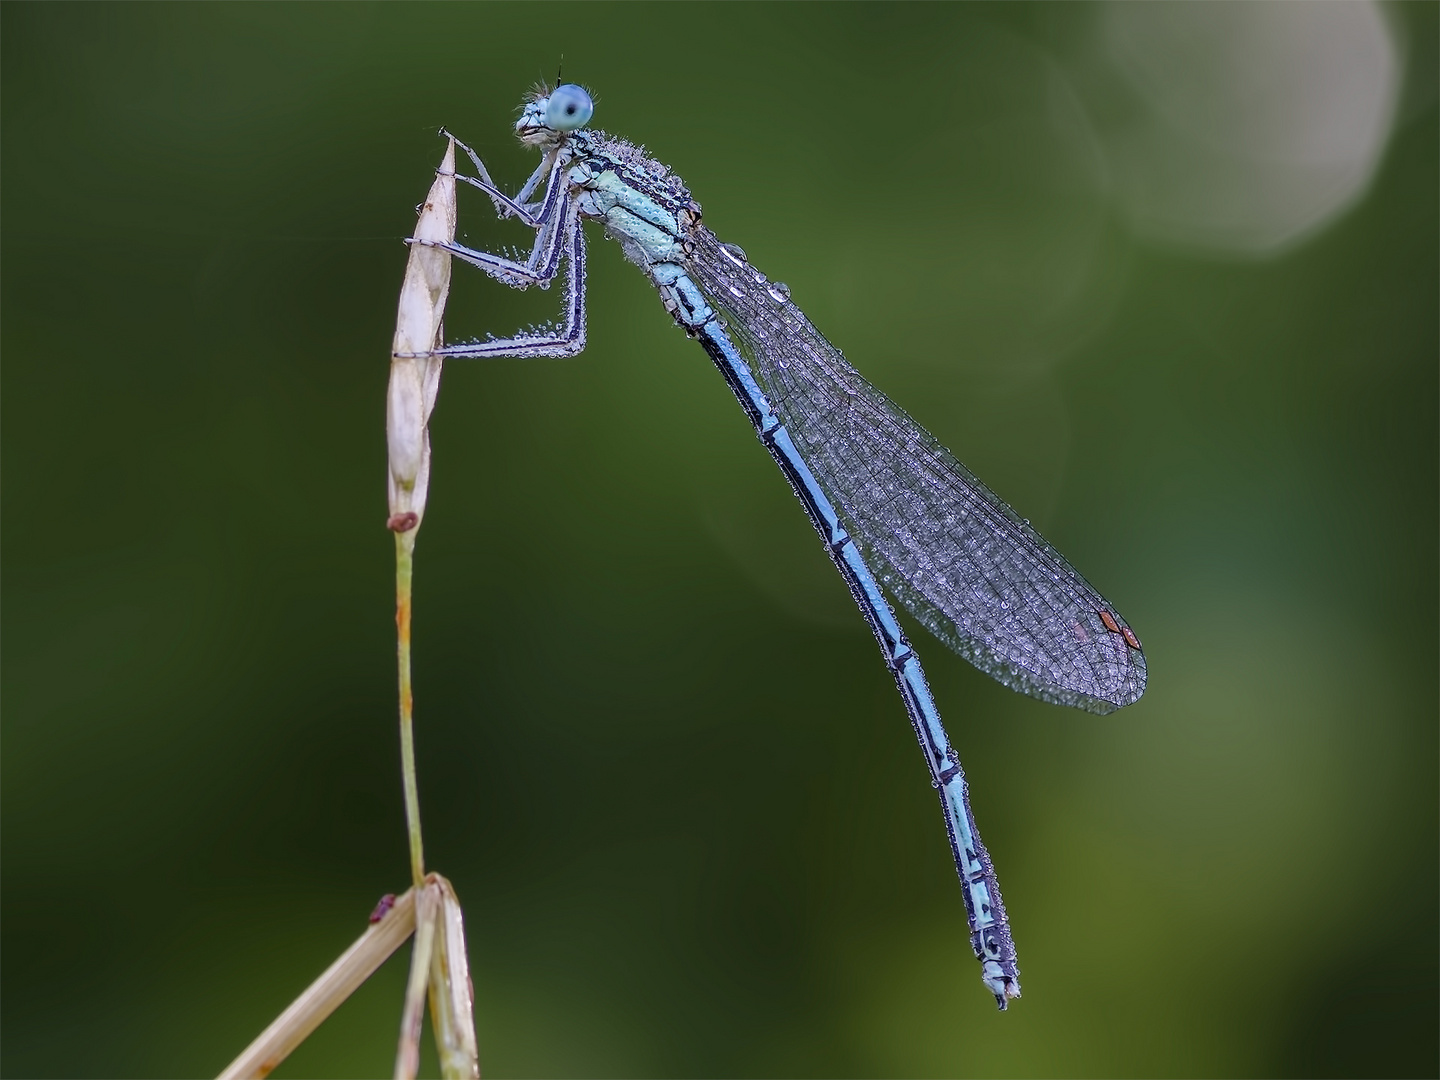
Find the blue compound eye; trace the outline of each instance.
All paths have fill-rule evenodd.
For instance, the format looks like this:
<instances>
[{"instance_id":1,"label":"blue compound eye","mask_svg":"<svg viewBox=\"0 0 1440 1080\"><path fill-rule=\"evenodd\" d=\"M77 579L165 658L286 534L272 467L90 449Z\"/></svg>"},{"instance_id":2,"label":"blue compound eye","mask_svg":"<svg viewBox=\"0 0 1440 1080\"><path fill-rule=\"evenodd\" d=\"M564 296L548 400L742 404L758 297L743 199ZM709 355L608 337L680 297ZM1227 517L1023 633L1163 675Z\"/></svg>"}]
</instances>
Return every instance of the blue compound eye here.
<instances>
[{"instance_id":1,"label":"blue compound eye","mask_svg":"<svg viewBox=\"0 0 1440 1080\"><path fill-rule=\"evenodd\" d=\"M556 88L550 95L545 114L545 125L558 133L576 130L587 124L593 113L593 102L591 96L580 85L566 84Z\"/></svg>"}]
</instances>

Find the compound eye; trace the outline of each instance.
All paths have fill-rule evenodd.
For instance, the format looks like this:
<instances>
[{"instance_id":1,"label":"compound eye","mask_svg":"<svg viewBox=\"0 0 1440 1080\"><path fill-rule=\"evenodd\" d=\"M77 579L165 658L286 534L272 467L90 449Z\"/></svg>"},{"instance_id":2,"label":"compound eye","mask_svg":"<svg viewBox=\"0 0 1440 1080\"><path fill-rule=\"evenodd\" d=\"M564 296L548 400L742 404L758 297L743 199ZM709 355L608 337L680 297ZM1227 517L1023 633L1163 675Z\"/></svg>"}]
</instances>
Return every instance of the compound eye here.
<instances>
[{"instance_id":1,"label":"compound eye","mask_svg":"<svg viewBox=\"0 0 1440 1080\"><path fill-rule=\"evenodd\" d=\"M593 113L593 100L586 90L575 84L566 84L556 88L549 97L545 115L545 124L552 130L559 132L575 131L587 124Z\"/></svg>"}]
</instances>

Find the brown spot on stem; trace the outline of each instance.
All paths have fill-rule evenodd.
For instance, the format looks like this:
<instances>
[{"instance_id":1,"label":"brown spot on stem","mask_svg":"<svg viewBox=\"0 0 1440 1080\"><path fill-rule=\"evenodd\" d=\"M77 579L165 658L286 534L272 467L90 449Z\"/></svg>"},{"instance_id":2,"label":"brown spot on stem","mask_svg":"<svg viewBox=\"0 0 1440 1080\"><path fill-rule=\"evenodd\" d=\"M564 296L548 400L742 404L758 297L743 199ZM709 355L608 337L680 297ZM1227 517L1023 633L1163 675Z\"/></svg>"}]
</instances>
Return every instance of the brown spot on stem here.
<instances>
[{"instance_id":1,"label":"brown spot on stem","mask_svg":"<svg viewBox=\"0 0 1440 1080\"><path fill-rule=\"evenodd\" d=\"M396 894L385 894L380 899L377 905L370 915L368 921L372 924L379 923L394 906L396 901Z\"/></svg>"},{"instance_id":2,"label":"brown spot on stem","mask_svg":"<svg viewBox=\"0 0 1440 1080\"><path fill-rule=\"evenodd\" d=\"M396 533L408 532L417 526L419 521L419 515L412 511L391 515L387 520L387 529Z\"/></svg>"}]
</instances>

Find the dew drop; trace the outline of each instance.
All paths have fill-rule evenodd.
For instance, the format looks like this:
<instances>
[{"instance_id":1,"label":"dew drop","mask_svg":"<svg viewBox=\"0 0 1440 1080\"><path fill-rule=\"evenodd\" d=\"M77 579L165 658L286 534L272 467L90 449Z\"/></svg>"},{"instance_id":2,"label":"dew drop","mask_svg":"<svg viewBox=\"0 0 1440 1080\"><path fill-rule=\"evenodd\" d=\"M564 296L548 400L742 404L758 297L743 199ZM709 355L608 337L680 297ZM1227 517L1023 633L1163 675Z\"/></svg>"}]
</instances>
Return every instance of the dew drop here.
<instances>
[{"instance_id":1,"label":"dew drop","mask_svg":"<svg viewBox=\"0 0 1440 1080\"><path fill-rule=\"evenodd\" d=\"M790 290L788 286L782 282L774 282L769 286L768 291L771 297L778 303L782 304L788 301L790 297Z\"/></svg>"},{"instance_id":2,"label":"dew drop","mask_svg":"<svg viewBox=\"0 0 1440 1080\"><path fill-rule=\"evenodd\" d=\"M720 252L724 255L737 266L744 266L749 262L745 253L738 245L728 243L720 243Z\"/></svg>"}]
</instances>

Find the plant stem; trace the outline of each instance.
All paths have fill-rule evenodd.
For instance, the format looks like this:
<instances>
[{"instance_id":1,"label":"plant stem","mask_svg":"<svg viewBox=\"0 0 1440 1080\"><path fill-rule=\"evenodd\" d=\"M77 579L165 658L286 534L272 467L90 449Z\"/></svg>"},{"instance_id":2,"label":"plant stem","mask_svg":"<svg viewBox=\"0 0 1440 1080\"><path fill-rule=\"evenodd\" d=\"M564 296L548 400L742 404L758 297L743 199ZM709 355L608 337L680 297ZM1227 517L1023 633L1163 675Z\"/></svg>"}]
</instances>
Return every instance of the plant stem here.
<instances>
[{"instance_id":1,"label":"plant stem","mask_svg":"<svg viewBox=\"0 0 1440 1080\"><path fill-rule=\"evenodd\" d=\"M404 797L413 884L418 887L422 884L425 872L414 750L411 669L412 558L414 536L413 532L396 533L396 598L397 654L399 686L400 732Z\"/></svg>"}]
</instances>

